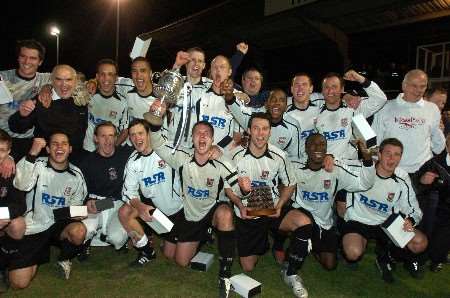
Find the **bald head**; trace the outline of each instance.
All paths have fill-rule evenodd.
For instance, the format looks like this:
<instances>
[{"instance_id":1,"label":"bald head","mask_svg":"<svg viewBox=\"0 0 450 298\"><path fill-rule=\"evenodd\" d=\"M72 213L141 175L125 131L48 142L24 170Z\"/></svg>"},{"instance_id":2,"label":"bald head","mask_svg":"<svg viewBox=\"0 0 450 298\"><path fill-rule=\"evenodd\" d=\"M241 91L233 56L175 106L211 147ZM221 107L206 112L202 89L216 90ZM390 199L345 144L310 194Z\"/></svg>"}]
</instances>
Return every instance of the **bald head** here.
<instances>
[{"instance_id":1,"label":"bald head","mask_svg":"<svg viewBox=\"0 0 450 298\"><path fill-rule=\"evenodd\" d=\"M403 99L409 102L416 102L420 100L423 96L427 88L428 80L427 74L423 71L419 69L413 69L406 74L402 83Z\"/></svg>"},{"instance_id":2,"label":"bald head","mask_svg":"<svg viewBox=\"0 0 450 298\"><path fill-rule=\"evenodd\" d=\"M224 56L220 55L218 55L212 60L211 65L211 76L213 80L215 85L218 85L231 76L232 68L231 69L231 64L228 58Z\"/></svg>"},{"instance_id":3,"label":"bald head","mask_svg":"<svg viewBox=\"0 0 450 298\"><path fill-rule=\"evenodd\" d=\"M68 98L72 97L75 87L77 83L77 74L75 69L68 65L61 64L54 67L51 76L52 81L52 85L55 91L60 98Z\"/></svg>"}]
</instances>

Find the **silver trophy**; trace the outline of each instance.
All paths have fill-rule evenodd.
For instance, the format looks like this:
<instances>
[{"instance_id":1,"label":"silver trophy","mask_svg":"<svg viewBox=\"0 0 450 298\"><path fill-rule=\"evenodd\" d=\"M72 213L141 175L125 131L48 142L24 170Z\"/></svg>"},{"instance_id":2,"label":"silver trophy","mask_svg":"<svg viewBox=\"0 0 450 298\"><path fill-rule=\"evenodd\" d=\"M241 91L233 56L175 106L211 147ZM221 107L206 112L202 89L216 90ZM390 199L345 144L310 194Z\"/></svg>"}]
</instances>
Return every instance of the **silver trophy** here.
<instances>
[{"instance_id":1,"label":"silver trophy","mask_svg":"<svg viewBox=\"0 0 450 298\"><path fill-rule=\"evenodd\" d=\"M160 75L158 82L153 85L153 92L161 101L161 103L165 102L168 108L174 105L177 101L184 84L184 80L178 70L164 70ZM144 118L149 122L156 125L161 125L162 121L161 109L156 110L144 113ZM156 75L159 73L155 73Z\"/></svg>"}]
</instances>

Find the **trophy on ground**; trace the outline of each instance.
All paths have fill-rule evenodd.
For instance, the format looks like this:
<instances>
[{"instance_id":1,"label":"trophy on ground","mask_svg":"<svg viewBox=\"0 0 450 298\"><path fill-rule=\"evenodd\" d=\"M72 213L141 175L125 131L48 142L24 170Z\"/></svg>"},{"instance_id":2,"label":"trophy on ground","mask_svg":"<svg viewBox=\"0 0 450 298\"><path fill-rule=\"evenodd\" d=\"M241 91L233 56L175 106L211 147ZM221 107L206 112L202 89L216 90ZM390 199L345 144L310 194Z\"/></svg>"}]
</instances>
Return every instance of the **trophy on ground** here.
<instances>
[{"instance_id":1,"label":"trophy on ground","mask_svg":"<svg viewBox=\"0 0 450 298\"><path fill-rule=\"evenodd\" d=\"M184 84L184 80L178 70L166 70L161 73L157 84L154 84L153 88L153 92L161 101L161 103L166 103L168 109L174 105L177 101L179 95L182 89ZM162 125L162 120L161 109L156 109L156 110L144 113L144 119L150 123L156 125Z\"/></svg>"}]
</instances>

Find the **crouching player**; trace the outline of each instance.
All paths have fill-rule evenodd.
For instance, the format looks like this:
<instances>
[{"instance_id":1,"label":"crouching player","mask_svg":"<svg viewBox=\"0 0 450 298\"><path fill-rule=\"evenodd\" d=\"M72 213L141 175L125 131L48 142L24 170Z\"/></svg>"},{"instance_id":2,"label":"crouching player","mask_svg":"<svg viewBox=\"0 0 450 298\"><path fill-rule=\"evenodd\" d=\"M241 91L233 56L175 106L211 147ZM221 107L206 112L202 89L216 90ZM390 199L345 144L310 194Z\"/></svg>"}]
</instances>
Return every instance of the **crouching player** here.
<instances>
[{"instance_id":1,"label":"crouching player","mask_svg":"<svg viewBox=\"0 0 450 298\"><path fill-rule=\"evenodd\" d=\"M5 178L0 176L0 209L2 209L2 216L0 220L0 259L1 281L0 292L1 292L7 289L7 283L3 284L6 278L4 270L6 269L9 258L9 254L14 252L15 246L15 242L23 237L25 230L25 222L22 216L26 212L25 193L16 189L13 185L13 177ZM8 158L11 150L12 143L12 139L5 130L0 129L0 164Z\"/></svg>"},{"instance_id":2,"label":"crouching player","mask_svg":"<svg viewBox=\"0 0 450 298\"><path fill-rule=\"evenodd\" d=\"M107 121L99 124L94 128L93 135L93 139L96 146L96 152L91 152L80 162L80 168L84 175L89 195L86 202L89 215L83 222L87 229L86 240L80 253L78 260L82 261L88 259L91 240L93 246L104 246L111 244L118 250L123 247L128 237L119 220L118 213L119 208L123 205L121 198L124 168L130 154L131 153L127 146L115 146L118 138L118 132L115 125L111 122ZM106 200L112 200L110 208L105 210L98 210L97 205L103 203L99 201ZM100 205L98 209L103 209Z\"/></svg>"},{"instance_id":3,"label":"crouching player","mask_svg":"<svg viewBox=\"0 0 450 298\"><path fill-rule=\"evenodd\" d=\"M230 286L229 280L235 247L235 239L232 209L226 202L218 202L218 196L223 188L227 194L231 193L231 188L234 193L241 194L238 184L237 173L235 166L223 156L216 159L211 157L211 150L214 137L214 130L211 124L205 121L200 121L195 124L192 131L194 150L194 154L192 155L180 150L175 150L174 154L171 154L172 149L166 142L161 135L159 126L152 125L151 142L154 150L160 156L173 168L179 171L181 180L183 204L184 211L180 219L175 223L175 227L178 240L174 257L176 263L184 267L189 265L190 261L194 256L209 227L213 226L217 235L220 265L219 274L219 296L227 298ZM155 102L152 108L158 108L160 102ZM161 115L166 111L162 106Z\"/></svg>"},{"instance_id":4,"label":"crouching player","mask_svg":"<svg viewBox=\"0 0 450 298\"><path fill-rule=\"evenodd\" d=\"M119 217L123 226L133 241L134 245L139 252L137 259L129 265L136 267L142 267L156 257L153 245L151 230L144 222L149 222L153 219L150 213L153 209L157 208L168 217L173 222L182 208L182 203L178 192L179 179L177 174L154 150L150 142L150 136L149 125L145 120L139 119L135 119L129 124L128 131L130 139L135 149L127 163L125 169L124 183L122 193L122 198L127 203L122 206L119 211ZM163 234L163 252L165 256L171 258L175 250L176 240L174 234L175 230L173 228L170 233Z\"/></svg>"},{"instance_id":5,"label":"crouching player","mask_svg":"<svg viewBox=\"0 0 450 298\"><path fill-rule=\"evenodd\" d=\"M415 234L404 250L406 257L405 267L410 272L412 276L418 278L422 276L416 256L425 250L428 242L426 236L420 231L413 228L421 221L422 213L418 205L408 174L398 167L403 151L403 145L398 139L389 138L382 141L379 150L375 181L373 187L366 191L347 194L347 210L344 218L346 222L343 227L343 247L346 258L350 261L358 261L362 256L366 248L369 239L376 238L376 263L384 281L390 283L394 281L392 274L392 266L389 251L393 244L380 226L392 213L399 213L405 216L404 231L413 231Z\"/></svg>"},{"instance_id":6,"label":"crouching player","mask_svg":"<svg viewBox=\"0 0 450 298\"><path fill-rule=\"evenodd\" d=\"M306 163L294 162L297 182L297 189L293 205L295 209L290 211L291 217L295 216L300 218L300 224L293 233L298 241L293 241L288 257L288 261L285 265L284 278L294 280L293 277L302 266L308 254L309 244L312 244L312 250L322 267L328 270L332 270L336 268L337 245L338 241L334 224L333 211L334 199L337 192L342 189L353 191L369 189L373 184L375 173L371 156L362 142L358 143L364 158L363 165L359 165L359 169L354 171L347 165L337 162L331 172L326 171L323 166L327 150L327 142L325 137L318 133L314 133L307 137L305 144L307 157ZM291 286L295 289L297 282L291 282ZM358 172L358 175L353 172Z\"/></svg>"},{"instance_id":7,"label":"crouching player","mask_svg":"<svg viewBox=\"0 0 450 298\"><path fill-rule=\"evenodd\" d=\"M32 146L27 156L21 159L17 165L16 175L14 181L14 186L20 190L28 192L26 196L27 210L25 217L26 226L25 235L21 240L17 241L17 252L10 256L9 271L9 279L11 287L21 289L28 287L37 272L38 265L48 262L50 257L50 244L60 246L61 251L58 261L58 266L65 280L69 278L71 270L71 259L76 255L85 238L86 230L79 218L55 219L54 210L75 205L82 205L87 193L85 182L80 170L67 161L72 148L69 143L69 139L66 134L57 132L50 135L48 142L41 138L34 138ZM44 147L49 155L48 157L36 158Z\"/></svg>"}]
</instances>

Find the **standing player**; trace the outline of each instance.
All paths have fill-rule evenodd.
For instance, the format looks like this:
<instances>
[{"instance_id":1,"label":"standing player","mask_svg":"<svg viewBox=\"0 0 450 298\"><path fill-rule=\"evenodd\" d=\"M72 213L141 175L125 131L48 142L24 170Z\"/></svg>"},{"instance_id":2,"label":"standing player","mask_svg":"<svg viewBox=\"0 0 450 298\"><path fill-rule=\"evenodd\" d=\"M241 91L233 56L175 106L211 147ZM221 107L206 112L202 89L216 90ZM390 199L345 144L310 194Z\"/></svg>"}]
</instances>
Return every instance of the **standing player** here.
<instances>
[{"instance_id":1,"label":"standing player","mask_svg":"<svg viewBox=\"0 0 450 298\"><path fill-rule=\"evenodd\" d=\"M184 132L182 133L181 129L183 124L182 120L184 115L183 106L184 95L182 91L175 106L170 109L171 117L167 135L169 142L176 146L176 144L180 143L181 148L192 150L192 126L198 121L197 112L198 114L196 102L210 89L213 81L201 75L206 66L205 59L205 52L199 47L188 48L186 52L181 51L177 53L176 61L173 67L175 69L180 69L184 64L186 68L185 87L187 90L188 101L187 106L187 112L185 118L186 123Z\"/></svg>"},{"instance_id":2,"label":"standing player","mask_svg":"<svg viewBox=\"0 0 450 298\"><path fill-rule=\"evenodd\" d=\"M121 223L132 239L136 248L139 252L137 259L130 265L135 266L142 266L146 264L156 257L156 254L153 247L151 232L144 229L142 221L147 222L152 221L151 211L157 207L174 222L182 207L182 203L179 194L179 179L177 173L162 160L152 147L150 140L149 124L145 121L140 119L135 119L130 124L128 129L131 141L135 148L126 165L122 195L123 200L126 202L119 210L119 216ZM173 232L163 236L164 240L163 249L164 253L167 257L172 258L175 250L176 240Z\"/></svg>"},{"instance_id":3,"label":"standing player","mask_svg":"<svg viewBox=\"0 0 450 298\"><path fill-rule=\"evenodd\" d=\"M17 172L14 182L15 187L27 192L27 211L25 217L26 227L25 236L17 242L17 251L9 257L9 280L12 287L16 289L27 288L37 272L38 265L48 262L50 257L50 245L55 244L61 247L61 251L58 261L58 267L65 279L69 279L72 265L70 259L74 257L84 240L86 232L84 225L75 218L59 219L54 217L54 210L82 204L87 194L85 182L80 170L68 162L68 157L72 149L67 135L57 132L50 135L48 142L41 138L35 138L32 146L27 156L21 159L17 166ZM48 153L49 157L36 158L44 147Z\"/></svg>"},{"instance_id":4,"label":"standing player","mask_svg":"<svg viewBox=\"0 0 450 298\"><path fill-rule=\"evenodd\" d=\"M327 74L323 80L322 87L322 92L325 102L320 111L316 121L316 130L326 137L328 146L328 151L337 158L352 159L356 159L356 149L350 142L353 138L351 121L354 115L361 114L366 118L370 117L376 112L383 107L387 100L386 96L376 83L367 79L353 70L350 70L345 73L343 78L335 73ZM354 109L347 106L342 102L342 95L344 91L344 79L360 83L368 95L368 98L362 101L358 108Z\"/></svg>"},{"instance_id":5,"label":"standing player","mask_svg":"<svg viewBox=\"0 0 450 298\"><path fill-rule=\"evenodd\" d=\"M211 124L205 121L200 121L194 125L192 134L193 136L194 152L193 156L179 149L175 150L174 154L171 154L172 147L168 146L159 131L160 127L152 126L151 142L154 150L171 166L180 172L183 204L184 211L175 224L178 241L176 246L175 259L176 263L183 267L187 266L195 254L208 229L212 224L217 234L220 265L219 274L219 297L228 297L230 283L228 279L231 275L231 268L233 260L235 240L232 210L226 202L218 202L220 191L225 188L227 194L232 195L231 188L236 193L240 193L239 189L236 169L230 161L223 156L216 159L211 159L211 148L214 138L214 130ZM160 106L159 102L155 102L155 108ZM228 89L232 88L232 84Z\"/></svg>"},{"instance_id":6,"label":"standing player","mask_svg":"<svg viewBox=\"0 0 450 298\"><path fill-rule=\"evenodd\" d=\"M55 95L61 99L53 102L49 108L45 108L40 101L28 100L22 102L18 111L9 118L9 125L11 130L19 133L23 133L34 127L34 136L48 139L54 130L65 131L69 138L72 147L71 160L79 162L81 158L82 146L87 124L87 107L77 106L74 102L73 95L77 78L76 71L68 65L56 65L52 72L52 84Z\"/></svg>"},{"instance_id":7,"label":"standing player","mask_svg":"<svg viewBox=\"0 0 450 298\"><path fill-rule=\"evenodd\" d=\"M282 89L275 89L271 91L263 109L262 110L267 112L270 116L271 126L271 132L269 142L282 150L287 152L290 158L298 159L302 157L303 155L304 148L300 148L299 144L300 130L300 125L295 119L290 117L285 114L287 101L286 95ZM241 105L233 97L233 101L227 102L228 107L239 124L243 127L247 127L251 114L244 111Z\"/></svg>"},{"instance_id":8,"label":"standing player","mask_svg":"<svg viewBox=\"0 0 450 298\"><path fill-rule=\"evenodd\" d=\"M90 152L97 150L94 141L94 132L96 125L106 121L112 122L117 128L119 132L119 135L117 139L117 144L120 144L124 142L127 136L126 131L124 131L128 124L127 104L125 95L119 93L115 85L118 69L116 62L110 59L101 59L97 64L97 68L96 79L98 83L97 91L91 98L88 104L88 124L83 144L83 148Z\"/></svg>"},{"instance_id":9,"label":"standing player","mask_svg":"<svg viewBox=\"0 0 450 298\"><path fill-rule=\"evenodd\" d=\"M13 98L12 102L0 105L0 128L6 131L13 139L12 151L16 161L26 154L31 145L33 133L32 129L19 133L14 133L9 129L8 120L11 115L18 111L21 103L26 100L34 98L38 93L41 87L50 83L50 73L41 73L37 71L40 65L42 65L45 55L45 47L39 42L33 39L18 41L16 45L18 68L4 71L0 71L0 76L12 94Z\"/></svg>"},{"instance_id":10,"label":"standing player","mask_svg":"<svg viewBox=\"0 0 450 298\"><path fill-rule=\"evenodd\" d=\"M401 213L405 218L404 231L414 231L415 235L404 250L407 258L405 266L414 278L421 277L416 254L423 252L427 246L427 239L425 235L414 227L419 224L422 217L422 213L419 207L407 173L398 167L402 157L403 145L398 139L391 138L381 141L376 168L376 174L374 186L366 191L347 194L347 210L345 214L345 223L343 229L343 248L348 261L358 261L364 253L369 239L373 238L377 239L376 254L376 264L382 275L383 280L389 283L393 282L392 269L392 264L390 263L389 250L391 242L380 226L392 213Z\"/></svg>"}]
</instances>

